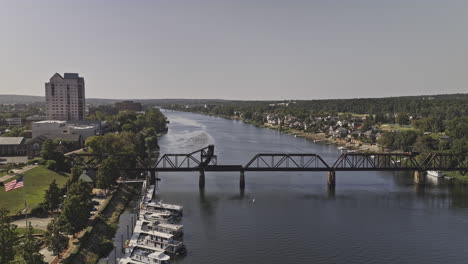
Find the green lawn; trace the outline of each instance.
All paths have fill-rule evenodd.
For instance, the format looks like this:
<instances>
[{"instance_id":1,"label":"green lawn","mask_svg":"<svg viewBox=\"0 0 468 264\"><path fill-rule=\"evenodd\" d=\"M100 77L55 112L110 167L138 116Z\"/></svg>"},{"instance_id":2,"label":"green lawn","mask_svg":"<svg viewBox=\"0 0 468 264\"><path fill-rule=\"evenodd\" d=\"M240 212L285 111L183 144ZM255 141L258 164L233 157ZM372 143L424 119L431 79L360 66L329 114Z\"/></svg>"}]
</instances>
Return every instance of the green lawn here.
<instances>
[{"instance_id":1,"label":"green lawn","mask_svg":"<svg viewBox=\"0 0 468 264\"><path fill-rule=\"evenodd\" d=\"M51 182L55 179L60 188L67 182L68 174L61 174L47 169L41 166L38 166L24 173L24 183L25 187L5 192L4 186L0 186L0 205L6 205L12 215L16 214L20 210L24 209L25 199L30 208L36 207L39 203L43 201L44 192L48 187Z\"/></svg>"},{"instance_id":2,"label":"green lawn","mask_svg":"<svg viewBox=\"0 0 468 264\"><path fill-rule=\"evenodd\" d=\"M395 124L382 124L380 127L381 129L385 131L389 131L393 130L402 131L415 130L415 128L411 126L402 126Z\"/></svg>"},{"instance_id":3,"label":"green lawn","mask_svg":"<svg viewBox=\"0 0 468 264\"><path fill-rule=\"evenodd\" d=\"M370 114L362 114L350 113L340 112L339 111L338 116L349 114L355 117L361 117L370 116Z\"/></svg>"},{"instance_id":4,"label":"green lawn","mask_svg":"<svg viewBox=\"0 0 468 264\"><path fill-rule=\"evenodd\" d=\"M27 229L28 228L17 228L16 231L17 232L19 236L23 236L26 233ZM37 229L33 228L33 234L37 235L41 235L45 233L46 231L41 229Z\"/></svg>"}]
</instances>

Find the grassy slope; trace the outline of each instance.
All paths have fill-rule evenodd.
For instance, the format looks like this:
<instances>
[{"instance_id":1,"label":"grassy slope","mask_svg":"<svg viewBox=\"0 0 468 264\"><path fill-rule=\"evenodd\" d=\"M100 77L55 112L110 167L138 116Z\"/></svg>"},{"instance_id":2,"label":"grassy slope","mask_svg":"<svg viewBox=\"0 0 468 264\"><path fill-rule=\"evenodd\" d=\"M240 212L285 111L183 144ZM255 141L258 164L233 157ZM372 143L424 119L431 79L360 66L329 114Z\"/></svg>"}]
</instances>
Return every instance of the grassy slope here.
<instances>
[{"instance_id":1,"label":"grassy slope","mask_svg":"<svg viewBox=\"0 0 468 264\"><path fill-rule=\"evenodd\" d=\"M25 187L7 192L6 193L3 186L0 187L0 204L6 205L12 215L16 213L24 208L24 201L26 198L27 203L30 208L34 208L43 200L44 192L48 187L51 182L55 179L60 188L66 183L68 178L66 174L61 174L47 169L41 166L39 166L24 173L24 183Z\"/></svg>"},{"instance_id":2,"label":"grassy slope","mask_svg":"<svg viewBox=\"0 0 468 264\"><path fill-rule=\"evenodd\" d=\"M17 228L16 231L17 232L19 236L23 236L26 233L27 229L28 228ZM42 235L46 232L45 230L37 229L33 228L33 234L38 235Z\"/></svg>"}]
</instances>

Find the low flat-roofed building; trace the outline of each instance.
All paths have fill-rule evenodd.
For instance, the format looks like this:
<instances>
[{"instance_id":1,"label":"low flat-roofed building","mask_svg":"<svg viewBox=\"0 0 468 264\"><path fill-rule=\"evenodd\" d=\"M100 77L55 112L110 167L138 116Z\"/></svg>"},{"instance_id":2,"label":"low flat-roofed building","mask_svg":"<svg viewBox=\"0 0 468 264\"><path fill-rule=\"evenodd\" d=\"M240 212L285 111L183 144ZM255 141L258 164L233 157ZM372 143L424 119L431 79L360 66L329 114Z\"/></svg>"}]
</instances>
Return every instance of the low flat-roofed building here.
<instances>
[{"instance_id":1,"label":"low flat-roofed building","mask_svg":"<svg viewBox=\"0 0 468 264\"><path fill-rule=\"evenodd\" d=\"M22 147L25 141L25 137L0 137L0 156L22 156L26 155L26 152Z\"/></svg>"},{"instance_id":2,"label":"low flat-roofed building","mask_svg":"<svg viewBox=\"0 0 468 264\"><path fill-rule=\"evenodd\" d=\"M62 135L68 135L77 134L81 136L83 141L92 136L99 135L102 133L102 126L100 121L70 121L46 120L32 123L32 137L34 138L43 135L55 135L53 136Z\"/></svg>"},{"instance_id":3,"label":"low flat-roofed building","mask_svg":"<svg viewBox=\"0 0 468 264\"><path fill-rule=\"evenodd\" d=\"M32 136L33 138L37 137L41 135L53 133L55 134L60 133L66 133L67 128L66 127L66 121L52 120L45 120L43 121L33 122L32 125Z\"/></svg>"}]
</instances>

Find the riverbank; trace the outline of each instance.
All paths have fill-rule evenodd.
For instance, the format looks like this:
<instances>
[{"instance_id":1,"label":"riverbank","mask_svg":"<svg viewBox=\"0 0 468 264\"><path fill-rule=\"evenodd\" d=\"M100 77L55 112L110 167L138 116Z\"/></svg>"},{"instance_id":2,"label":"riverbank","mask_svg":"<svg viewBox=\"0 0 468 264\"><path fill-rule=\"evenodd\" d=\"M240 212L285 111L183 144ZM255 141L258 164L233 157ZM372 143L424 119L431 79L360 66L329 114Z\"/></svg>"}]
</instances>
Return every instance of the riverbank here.
<instances>
[{"instance_id":1,"label":"riverbank","mask_svg":"<svg viewBox=\"0 0 468 264\"><path fill-rule=\"evenodd\" d=\"M195 113L204 115L211 116L219 117L232 120L236 120L259 127L271 129L287 134L298 137L304 138L315 143L326 144L333 144L346 149L361 152L373 152L390 151L377 144L370 144L363 142L355 140L348 141L344 138L336 138L328 136L324 133L316 133L306 132L288 127L283 127L281 126L255 122L248 120L235 116L218 115L218 114L200 112L184 111L185 112ZM182 111L180 110L173 110L176 111Z\"/></svg>"},{"instance_id":2,"label":"riverbank","mask_svg":"<svg viewBox=\"0 0 468 264\"><path fill-rule=\"evenodd\" d=\"M86 229L86 232L79 241L79 245L63 263L97 263L100 258L108 255L113 250L114 246L112 241L116 232L118 225L120 216L129 202L134 198L137 192L138 188L133 188L126 184L120 184L119 186L106 206L94 220L92 224Z\"/></svg>"}]
</instances>

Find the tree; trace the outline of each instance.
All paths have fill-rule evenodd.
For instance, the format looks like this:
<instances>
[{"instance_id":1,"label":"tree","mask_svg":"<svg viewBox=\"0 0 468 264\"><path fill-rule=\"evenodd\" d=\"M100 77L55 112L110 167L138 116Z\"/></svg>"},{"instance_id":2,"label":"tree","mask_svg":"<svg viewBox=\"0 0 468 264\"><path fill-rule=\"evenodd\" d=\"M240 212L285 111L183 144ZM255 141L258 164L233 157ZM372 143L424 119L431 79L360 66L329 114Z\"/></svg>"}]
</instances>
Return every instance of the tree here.
<instances>
[{"instance_id":1,"label":"tree","mask_svg":"<svg viewBox=\"0 0 468 264\"><path fill-rule=\"evenodd\" d=\"M57 162L54 160L47 160L46 165L45 165L47 169L55 171L57 168Z\"/></svg>"},{"instance_id":2,"label":"tree","mask_svg":"<svg viewBox=\"0 0 468 264\"><path fill-rule=\"evenodd\" d=\"M44 142L41 149L41 157L45 160L51 160L54 158L54 154L56 147L52 140L49 139Z\"/></svg>"},{"instance_id":3,"label":"tree","mask_svg":"<svg viewBox=\"0 0 468 264\"><path fill-rule=\"evenodd\" d=\"M33 264L44 264L43 255L39 252L41 247L40 245L40 241L33 236L34 232L30 222L29 225L24 236L25 237L20 240L20 244L16 248L16 256L14 260L11 264L18 264L22 263Z\"/></svg>"},{"instance_id":4,"label":"tree","mask_svg":"<svg viewBox=\"0 0 468 264\"><path fill-rule=\"evenodd\" d=\"M59 255L66 247L67 249L68 242L68 238L64 235L62 233L62 227L58 218L56 216L47 226L47 230L44 236L44 240L48 250L52 251L55 256Z\"/></svg>"},{"instance_id":5,"label":"tree","mask_svg":"<svg viewBox=\"0 0 468 264\"><path fill-rule=\"evenodd\" d=\"M430 136L428 135L422 135L418 136L414 145L413 146L413 151L424 153L427 153L437 149L438 145L438 142Z\"/></svg>"},{"instance_id":6,"label":"tree","mask_svg":"<svg viewBox=\"0 0 468 264\"><path fill-rule=\"evenodd\" d=\"M57 209L61 201L61 191L57 184L55 180L53 180L50 184L48 190L45 191L44 200L43 204L45 209L48 210L53 210Z\"/></svg>"},{"instance_id":7,"label":"tree","mask_svg":"<svg viewBox=\"0 0 468 264\"><path fill-rule=\"evenodd\" d=\"M112 158L109 157L104 160L98 170L97 175L97 180L96 178L98 188L106 189L110 187L111 185L115 183L119 175L119 171L117 162Z\"/></svg>"},{"instance_id":8,"label":"tree","mask_svg":"<svg viewBox=\"0 0 468 264\"><path fill-rule=\"evenodd\" d=\"M69 189L66 197L62 205L62 212L60 216L63 223L68 234L74 234L80 231L87 226L89 217L90 217L90 212L93 207L91 193L91 189L85 182L79 181L72 184Z\"/></svg>"},{"instance_id":9,"label":"tree","mask_svg":"<svg viewBox=\"0 0 468 264\"><path fill-rule=\"evenodd\" d=\"M455 139L459 139L463 138L468 139L468 116L464 116L466 117L455 118L451 120L446 123L446 132L447 134Z\"/></svg>"},{"instance_id":10,"label":"tree","mask_svg":"<svg viewBox=\"0 0 468 264\"><path fill-rule=\"evenodd\" d=\"M80 166L76 165L74 165L71 170L71 174L72 176L71 181L74 182L78 181L78 180L81 175L83 171L83 170Z\"/></svg>"},{"instance_id":11,"label":"tree","mask_svg":"<svg viewBox=\"0 0 468 264\"><path fill-rule=\"evenodd\" d=\"M15 256L15 252L14 248L17 244L18 238L16 231L16 225L11 224L11 220L8 216L9 212L4 206L0 210L0 263L7 263L13 260Z\"/></svg>"},{"instance_id":12,"label":"tree","mask_svg":"<svg viewBox=\"0 0 468 264\"><path fill-rule=\"evenodd\" d=\"M58 141L46 140L42 146L41 152L41 156L44 160L48 160L55 161L55 165L53 162L47 162L47 164L48 168L52 169L56 169L60 171L62 171L66 169L67 165L65 161L65 158L64 153L67 149L62 145L62 141Z\"/></svg>"},{"instance_id":13,"label":"tree","mask_svg":"<svg viewBox=\"0 0 468 264\"><path fill-rule=\"evenodd\" d=\"M157 132L162 132L166 130L166 119L159 109L152 108L152 109L147 110L145 113L145 127L150 127L154 128Z\"/></svg>"},{"instance_id":14,"label":"tree","mask_svg":"<svg viewBox=\"0 0 468 264\"><path fill-rule=\"evenodd\" d=\"M396 119L396 123L400 125L408 125L409 123L409 117L404 113L398 113Z\"/></svg>"}]
</instances>

